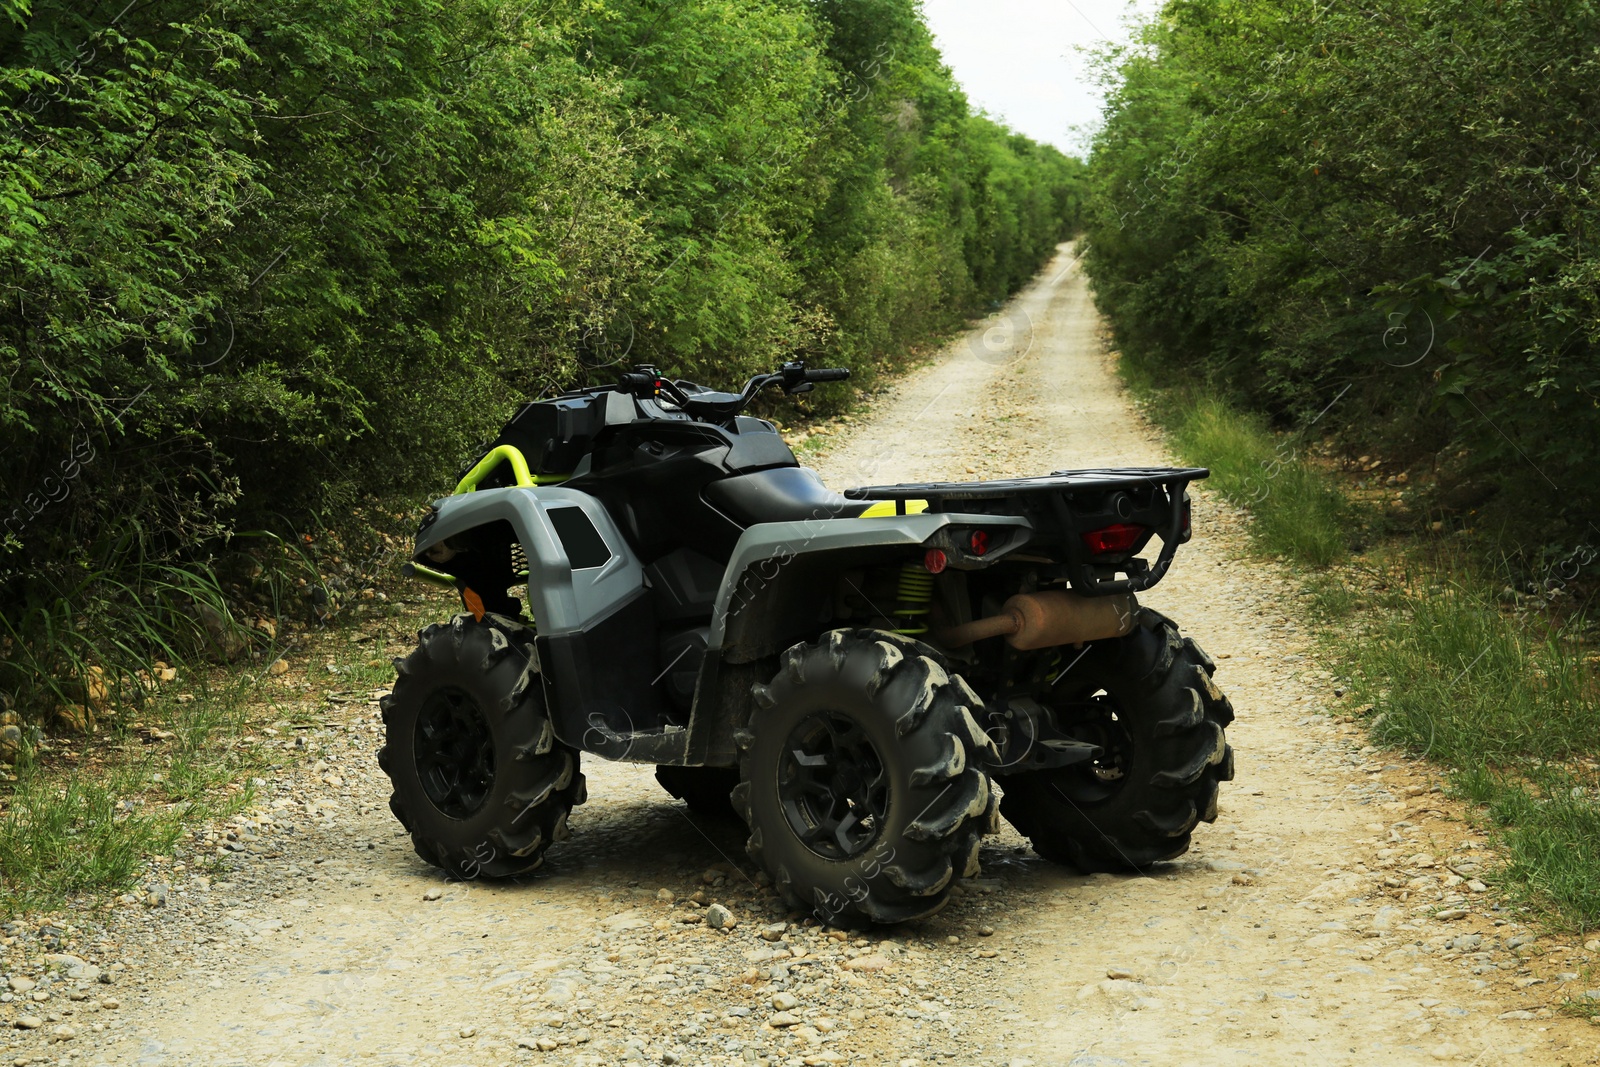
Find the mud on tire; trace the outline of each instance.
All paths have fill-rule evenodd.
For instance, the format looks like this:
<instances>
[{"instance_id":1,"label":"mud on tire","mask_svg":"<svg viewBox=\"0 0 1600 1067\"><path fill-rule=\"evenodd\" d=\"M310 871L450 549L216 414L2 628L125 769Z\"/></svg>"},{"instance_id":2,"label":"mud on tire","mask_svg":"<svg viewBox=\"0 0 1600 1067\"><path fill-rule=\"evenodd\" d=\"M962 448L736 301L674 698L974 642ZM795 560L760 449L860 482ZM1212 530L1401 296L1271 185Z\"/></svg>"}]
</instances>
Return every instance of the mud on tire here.
<instances>
[{"instance_id":1,"label":"mud on tire","mask_svg":"<svg viewBox=\"0 0 1600 1067\"><path fill-rule=\"evenodd\" d=\"M510 618L489 614L480 621L467 614L420 631L418 646L407 658L395 660L398 677L391 694L380 702L387 736L378 761L393 783L390 808L409 833L418 856L458 878L509 877L538 868L550 843L566 838L568 811L587 798L576 752L556 742L533 663L531 630Z\"/></svg>"},{"instance_id":2,"label":"mud on tire","mask_svg":"<svg viewBox=\"0 0 1600 1067\"><path fill-rule=\"evenodd\" d=\"M953 878L976 874L979 839L997 828L996 800L981 762L994 750L972 713L982 704L959 677L948 674L929 648L899 635L877 630L836 630L813 643L793 646L781 657L782 669L770 683L753 687L755 707L747 727L737 732L742 780L733 793L734 805L752 831L746 848L788 903L832 924L905 921L930 914L945 904Z\"/></svg>"},{"instance_id":3,"label":"mud on tire","mask_svg":"<svg viewBox=\"0 0 1600 1067\"><path fill-rule=\"evenodd\" d=\"M1223 730L1234 718L1231 704L1211 680L1216 664L1190 639L1181 637L1171 619L1143 608L1138 623L1128 636L1094 645L1065 677L1049 706L1069 733L1107 748L1106 757L1096 763L997 778L1003 792L1000 811L1042 856L1088 872L1136 870L1187 852L1195 825L1216 820L1219 783L1233 779L1233 755Z\"/></svg>"}]
</instances>

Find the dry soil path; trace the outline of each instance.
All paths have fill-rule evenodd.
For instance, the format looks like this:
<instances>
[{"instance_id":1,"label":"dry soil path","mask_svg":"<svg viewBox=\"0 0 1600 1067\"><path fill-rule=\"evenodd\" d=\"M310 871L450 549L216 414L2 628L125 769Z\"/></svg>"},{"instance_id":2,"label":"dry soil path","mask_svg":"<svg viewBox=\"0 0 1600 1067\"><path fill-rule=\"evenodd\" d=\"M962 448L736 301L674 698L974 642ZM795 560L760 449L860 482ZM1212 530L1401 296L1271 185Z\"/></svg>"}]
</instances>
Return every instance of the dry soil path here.
<instances>
[{"instance_id":1,"label":"dry soil path","mask_svg":"<svg viewBox=\"0 0 1600 1067\"><path fill-rule=\"evenodd\" d=\"M0 1003L0 1062L177 1065L781 1064L960 1065L1592 1063L1600 1028L1551 1014L1563 997L1581 994L1588 956L1581 945L1531 940L1514 911L1498 909L1490 857L1420 766L1362 746L1330 676L1317 668L1284 574L1246 555L1242 518L1201 492L1195 541L1147 602L1171 614L1220 660L1219 681L1235 700L1238 776L1189 856L1146 877L1081 876L1039 861L1009 828L984 848L984 873L930 921L860 937L803 926L775 902L744 858L742 828L694 820L655 786L649 769L587 761L590 798L538 876L513 885L448 884L414 858L385 808L386 782L375 768L376 706L361 700L331 709L319 729L263 731L285 770L262 786L259 808L193 843L190 862L163 875L157 908L133 903L84 962L10 959L9 973L33 984ZM1168 461L1112 375L1085 285L1066 246L1054 265L1001 313L962 338L839 436L819 464L835 485L1033 473L1066 467ZM267 684L304 688L323 676L313 662ZM196 870L193 851L224 855L228 873L219 879ZM738 925L711 930L709 905L722 904ZM377 637L395 655L406 642L391 633ZM11 1029L24 1012L39 1028Z\"/></svg>"}]
</instances>

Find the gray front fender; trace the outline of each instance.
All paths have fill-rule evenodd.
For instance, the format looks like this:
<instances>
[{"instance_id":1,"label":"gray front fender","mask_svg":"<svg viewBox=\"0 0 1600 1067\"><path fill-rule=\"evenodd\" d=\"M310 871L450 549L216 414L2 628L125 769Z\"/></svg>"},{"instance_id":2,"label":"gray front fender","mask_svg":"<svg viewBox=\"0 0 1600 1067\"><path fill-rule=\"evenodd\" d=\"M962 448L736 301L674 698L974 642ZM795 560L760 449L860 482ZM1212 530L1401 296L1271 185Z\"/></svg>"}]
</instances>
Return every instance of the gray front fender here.
<instances>
[{"instance_id":1,"label":"gray front fender","mask_svg":"<svg viewBox=\"0 0 1600 1067\"><path fill-rule=\"evenodd\" d=\"M557 487L509 488L473 491L435 501L438 517L418 533L414 559L427 564L426 551L454 536L500 520L509 523L527 558L529 608L541 635L557 636L589 629L643 589L643 567L600 502L586 493ZM550 511L575 507L580 509L611 555L598 566L573 568L567 549L550 517Z\"/></svg>"}]
</instances>

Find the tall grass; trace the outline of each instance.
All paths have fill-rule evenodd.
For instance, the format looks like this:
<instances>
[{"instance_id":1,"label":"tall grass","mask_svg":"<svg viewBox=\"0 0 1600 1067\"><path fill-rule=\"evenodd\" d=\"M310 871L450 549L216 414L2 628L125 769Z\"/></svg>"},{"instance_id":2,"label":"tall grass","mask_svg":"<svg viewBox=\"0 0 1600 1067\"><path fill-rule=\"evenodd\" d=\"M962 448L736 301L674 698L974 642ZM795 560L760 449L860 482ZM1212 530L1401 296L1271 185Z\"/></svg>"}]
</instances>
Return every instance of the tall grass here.
<instances>
[{"instance_id":1,"label":"tall grass","mask_svg":"<svg viewBox=\"0 0 1600 1067\"><path fill-rule=\"evenodd\" d=\"M1169 444L1184 462L1207 467L1213 472L1208 484L1252 515L1251 536L1263 550L1299 564L1323 569L1347 556L1354 514L1331 477L1306 461L1303 434L1274 433L1259 416L1244 413L1221 400L1208 385L1192 379L1173 380L1171 372L1146 362L1124 358L1118 361L1119 375L1143 404L1145 414L1165 430Z\"/></svg>"},{"instance_id":2,"label":"tall grass","mask_svg":"<svg viewBox=\"0 0 1600 1067\"><path fill-rule=\"evenodd\" d=\"M117 565L79 570L68 583L57 576L37 581L31 599L0 615L0 690L10 693L23 711L43 721L55 705L83 703L90 669L99 667L114 703L140 704L144 696L134 677L157 659L172 664L232 658L263 638L235 616L236 603L211 561L178 561L132 558L120 551L111 554ZM287 612L291 586L298 580L320 581L316 565L298 544L265 531L235 534L234 543L258 545L255 556L235 555L260 568L252 584L252 599L262 602L274 618Z\"/></svg>"},{"instance_id":3,"label":"tall grass","mask_svg":"<svg viewBox=\"0 0 1600 1067\"><path fill-rule=\"evenodd\" d=\"M180 813L162 806L147 810L143 802L148 777L136 769L127 769L101 779L44 777L30 773L11 796L0 826L0 901L22 907L46 905L66 896L98 890L118 890L127 887L150 854L170 853L184 825Z\"/></svg>"},{"instance_id":4,"label":"tall grass","mask_svg":"<svg viewBox=\"0 0 1600 1067\"><path fill-rule=\"evenodd\" d=\"M1351 629L1361 621L1348 596L1320 597L1325 653L1349 677L1354 699L1371 709L1366 723L1376 741L1401 747L1445 766L1456 792L1480 808L1504 847L1507 859L1502 874L1508 886L1546 912L1553 924L1577 930L1600 924L1600 816L1595 777L1586 761L1600 749L1600 683L1577 638L1583 620L1574 617L1560 624L1508 614L1489 592L1492 587L1463 567L1448 573L1421 569L1421 588L1409 583L1382 597L1357 640L1349 640ZM1424 555L1412 549L1411 563Z\"/></svg>"},{"instance_id":5,"label":"tall grass","mask_svg":"<svg viewBox=\"0 0 1600 1067\"><path fill-rule=\"evenodd\" d=\"M1527 767L1520 773L1497 773L1481 765L1470 765L1452 775L1460 795L1482 806L1499 833L1508 855L1504 876L1529 902L1548 911L1555 924L1577 930L1591 930L1600 925L1600 804L1596 803L1600 777L1555 767Z\"/></svg>"},{"instance_id":6,"label":"tall grass","mask_svg":"<svg viewBox=\"0 0 1600 1067\"><path fill-rule=\"evenodd\" d=\"M10 789L0 814L0 906L10 909L49 908L76 894L115 893L129 887L152 855L170 854L188 824L236 812L252 795L250 788L230 788L253 764L254 757L229 743L241 730L246 711L244 682L236 682L219 691L199 686L202 695L191 703L164 703L151 716L168 728L166 741L147 750L139 739L119 733L120 749L94 748L108 758L102 763L69 771L27 757L16 767L18 780Z\"/></svg>"},{"instance_id":7,"label":"tall grass","mask_svg":"<svg viewBox=\"0 0 1600 1067\"><path fill-rule=\"evenodd\" d=\"M1507 617L1487 592L1452 582L1425 593L1406 592L1346 656L1355 667L1355 693L1378 710L1371 727L1376 738L1456 766L1505 763L1526 758L1548 760L1587 755L1600 746L1600 705L1593 675L1575 642L1562 626L1542 631L1515 617Z\"/></svg>"},{"instance_id":8,"label":"tall grass","mask_svg":"<svg viewBox=\"0 0 1600 1067\"><path fill-rule=\"evenodd\" d=\"M228 601L214 573L205 565L143 564L119 573L99 572L82 574L73 586L50 585L38 598L10 614L0 616L0 642L6 651L0 661L0 687L15 693L22 706L42 710L58 704L82 703L90 666L102 668L114 699L138 702L141 695L131 676L154 661L183 662L221 642L244 641L244 629L232 618ZM213 628L206 627L202 611L213 619Z\"/></svg>"},{"instance_id":9,"label":"tall grass","mask_svg":"<svg viewBox=\"0 0 1600 1067\"><path fill-rule=\"evenodd\" d=\"M0 620L0 688L15 694L21 710L41 728L25 732L26 745L14 770L17 779L0 793L0 905L11 908L49 907L73 895L121 891L135 879L148 857L170 852L187 824L237 809L249 792L228 788L239 778L249 759L231 744L245 717L244 677L236 674L213 687L200 664L243 651L253 635L234 618L223 582L209 564L141 561L114 571L84 571L69 585L41 581L42 595ZM71 765L34 748L54 725L51 711L65 704L99 704L99 735L80 744L58 739L54 749L76 748L90 761ZM158 660L181 666L192 700L180 704L149 686L149 667ZM292 550L277 572L262 575L268 596L279 596L297 564ZM163 728L164 738L150 748L127 730L132 719ZM99 701L89 701L91 676L106 687Z\"/></svg>"},{"instance_id":10,"label":"tall grass","mask_svg":"<svg viewBox=\"0 0 1600 1067\"><path fill-rule=\"evenodd\" d=\"M34 585L39 595L0 619L0 689L14 693L29 725L12 781L0 785L0 911L56 907L69 897L120 892L139 877L150 857L171 853L188 825L233 813L250 800L253 791L243 781L260 764L256 748L237 743L261 694L244 653L258 651L257 665L272 662L279 644L243 624L258 611L280 621L290 613L297 585L321 581L317 561L298 540L257 531L233 535L234 550L215 569L208 561L140 561L110 569L64 567ZM41 744L59 705L85 703L90 676L107 684L97 735ZM347 629L342 646L323 648L347 683L370 688L389 681L392 669ZM146 670L158 659L179 667L184 698L175 697L170 686L150 686ZM310 716L313 710L301 705L278 711L290 719ZM384 546L381 534L368 562L375 568ZM135 720L160 731L134 734ZM333 537L335 552L348 551Z\"/></svg>"},{"instance_id":11,"label":"tall grass","mask_svg":"<svg viewBox=\"0 0 1600 1067\"><path fill-rule=\"evenodd\" d=\"M1274 435L1256 418L1241 415L1217 399L1195 399L1171 414L1169 430L1172 445L1186 461L1212 468L1211 484L1230 501L1248 510L1253 517L1252 534L1267 551L1313 567L1325 567L1346 556L1350 539L1351 510L1327 475L1305 462L1302 446L1295 437Z\"/></svg>"}]
</instances>

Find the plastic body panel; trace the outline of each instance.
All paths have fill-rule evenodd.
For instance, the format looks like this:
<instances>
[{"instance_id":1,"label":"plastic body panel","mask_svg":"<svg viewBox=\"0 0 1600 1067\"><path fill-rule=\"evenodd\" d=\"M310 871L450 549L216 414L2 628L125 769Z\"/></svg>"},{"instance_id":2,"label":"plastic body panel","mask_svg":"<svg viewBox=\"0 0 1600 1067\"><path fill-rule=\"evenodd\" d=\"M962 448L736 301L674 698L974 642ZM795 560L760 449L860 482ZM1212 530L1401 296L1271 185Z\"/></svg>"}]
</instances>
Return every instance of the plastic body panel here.
<instances>
[{"instance_id":1,"label":"plastic body panel","mask_svg":"<svg viewBox=\"0 0 1600 1067\"><path fill-rule=\"evenodd\" d=\"M436 501L437 517L419 533L415 548L416 562L425 563L427 550L452 537L501 520L509 523L525 554L528 568L529 609L541 634L552 636L588 630L642 591L643 567L603 505L589 494L560 487L480 489L481 490ZM552 509L580 507L612 555L599 567L574 568L548 514Z\"/></svg>"},{"instance_id":2,"label":"plastic body panel","mask_svg":"<svg viewBox=\"0 0 1600 1067\"><path fill-rule=\"evenodd\" d=\"M1011 527L1030 532L1033 526L1022 516L925 513L868 518L820 518L752 526L745 531L735 547L718 594L711 625L710 645L731 662L740 662L774 651L786 638L788 624L816 619L833 593L837 576L848 567L869 563L888 555L904 556L906 549L921 546L950 526L976 524L992 528ZM1010 544L1025 544L1027 536L1018 536Z\"/></svg>"},{"instance_id":3,"label":"plastic body panel","mask_svg":"<svg viewBox=\"0 0 1600 1067\"><path fill-rule=\"evenodd\" d=\"M569 745L610 758L655 762L683 762L688 731L671 721L668 694L658 686L657 625L653 602L645 586L643 567L602 503L588 493L557 487L483 489L436 502L437 517L419 534L415 551L420 561L435 544L496 524L507 523L527 559L529 608L536 625L538 664L557 738ZM596 535L610 556L597 567L574 566L562 539L563 509L580 508L593 530L573 552L595 558L600 554L591 538Z\"/></svg>"}]
</instances>

